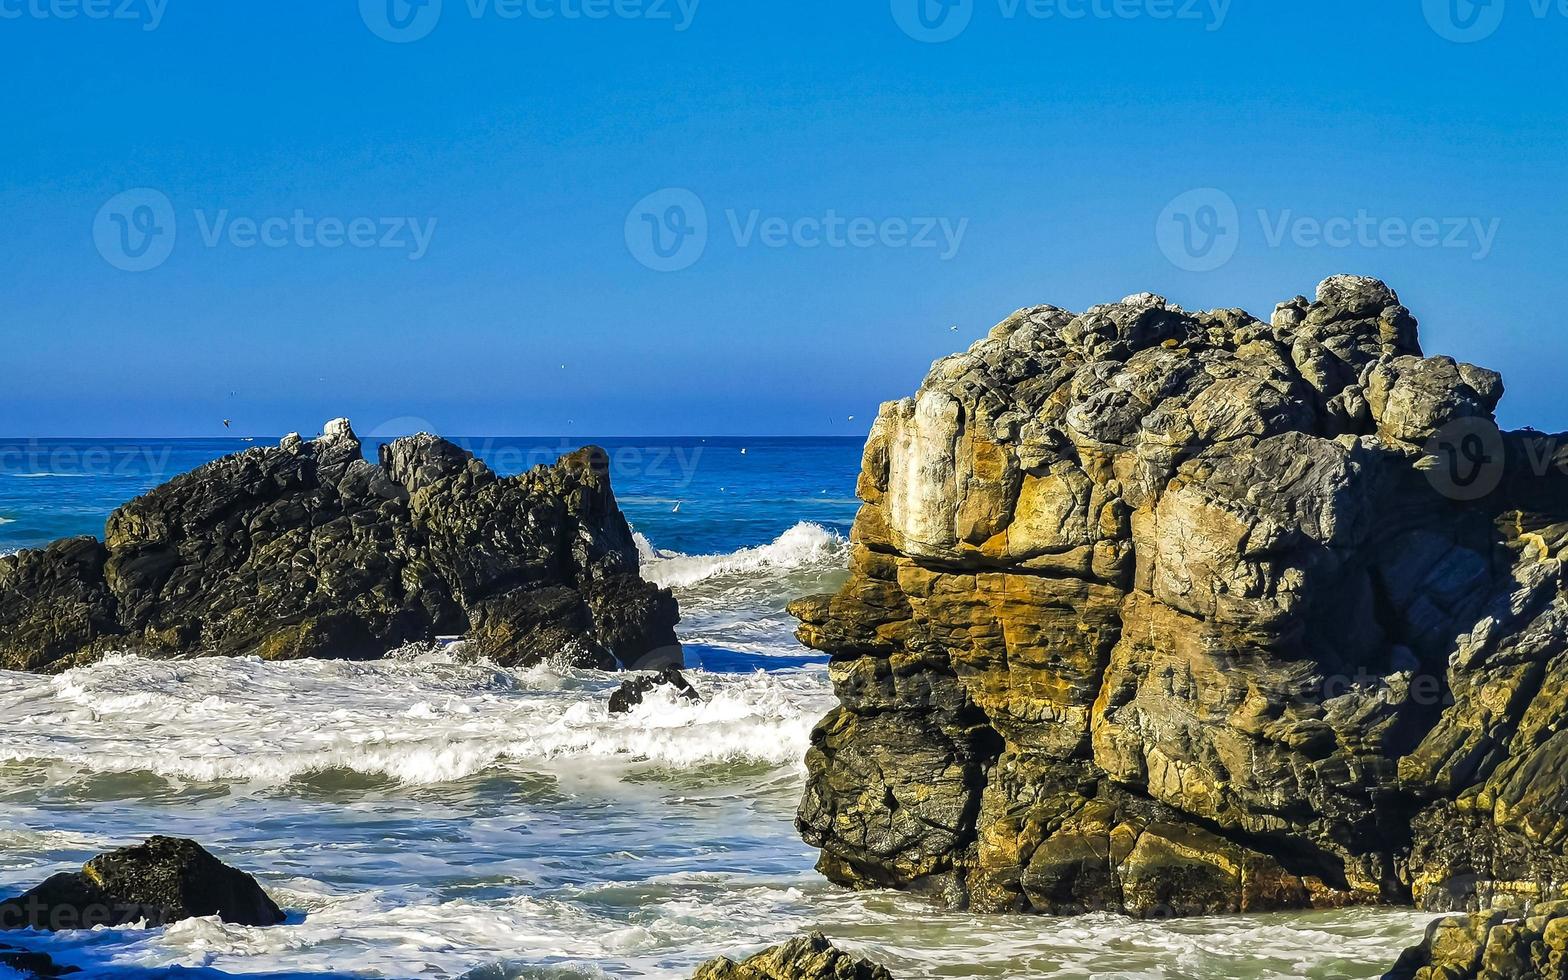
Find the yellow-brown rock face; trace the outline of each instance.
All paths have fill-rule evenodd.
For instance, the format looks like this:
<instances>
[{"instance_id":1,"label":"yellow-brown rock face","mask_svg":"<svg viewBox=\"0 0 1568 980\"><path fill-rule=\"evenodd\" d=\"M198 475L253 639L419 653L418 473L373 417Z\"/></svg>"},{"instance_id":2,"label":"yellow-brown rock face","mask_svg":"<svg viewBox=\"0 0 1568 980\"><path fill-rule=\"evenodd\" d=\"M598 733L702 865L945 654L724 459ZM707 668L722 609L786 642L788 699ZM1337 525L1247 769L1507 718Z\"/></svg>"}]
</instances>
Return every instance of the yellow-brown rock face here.
<instances>
[{"instance_id":1,"label":"yellow-brown rock face","mask_svg":"<svg viewBox=\"0 0 1568 980\"><path fill-rule=\"evenodd\" d=\"M954 905L1057 913L1106 908L1147 917L1416 899L1432 909L1532 903L1564 891L1557 871L1568 834L1568 734L1557 731L1568 690L1568 605L1562 597L1561 550L1568 541L1568 452L1492 423L1502 379L1480 368L1421 355L1414 320L1388 287L1374 280L1336 276L1261 322L1237 310L1190 314L1146 294L1077 314L1046 306L1016 313L969 350L938 362L915 397L883 406L865 451L850 580L840 593L797 602L801 641L828 654L841 705L815 731L799 824L829 877L846 884L930 891Z\"/></svg>"}]
</instances>

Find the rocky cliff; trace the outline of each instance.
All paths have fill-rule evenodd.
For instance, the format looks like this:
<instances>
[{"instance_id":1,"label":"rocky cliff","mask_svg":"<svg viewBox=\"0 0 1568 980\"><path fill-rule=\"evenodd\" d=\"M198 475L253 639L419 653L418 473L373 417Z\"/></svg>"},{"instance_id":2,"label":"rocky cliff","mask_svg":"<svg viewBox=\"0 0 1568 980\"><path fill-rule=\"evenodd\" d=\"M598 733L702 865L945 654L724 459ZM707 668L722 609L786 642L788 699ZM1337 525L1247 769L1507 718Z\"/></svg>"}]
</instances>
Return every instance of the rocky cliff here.
<instances>
[{"instance_id":1,"label":"rocky cliff","mask_svg":"<svg viewBox=\"0 0 1568 980\"><path fill-rule=\"evenodd\" d=\"M840 705L814 731L799 825L829 878L854 886L932 891L954 906L1056 913L1101 909L1151 916L1407 901L1431 910L1510 909L1568 895L1568 732L1560 723L1568 696L1568 615L1561 562L1568 539L1568 456L1556 438L1498 431L1492 415L1504 389L1497 373L1421 352L1415 319L1383 282L1336 276L1260 321L1238 309L1192 314L1147 293L1076 314L1049 306L1018 311L966 352L938 361L915 397L884 405L866 447L849 583L837 594L797 602L803 642L828 654Z\"/></svg>"},{"instance_id":2,"label":"rocky cliff","mask_svg":"<svg viewBox=\"0 0 1568 980\"><path fill-rule=\"evenodd\" d=\"M369 463L347 420L337 420L312 442L293 434L276 447L260 447L213 462L123 506L108 519L104 541L80 537L0 559L0 668L35 671L61 670L118 650L160 656L260 656L267 659L375 658L404 643L467 634L472 649L512 666L555 657L588 667L662 667L682 659L674 628L679 616L672 595L640 579L633 535L614 499L604 452L589 448L507 480L452 443L424 434L381 446L378 464Z\"/></svg>"}]
</instances>

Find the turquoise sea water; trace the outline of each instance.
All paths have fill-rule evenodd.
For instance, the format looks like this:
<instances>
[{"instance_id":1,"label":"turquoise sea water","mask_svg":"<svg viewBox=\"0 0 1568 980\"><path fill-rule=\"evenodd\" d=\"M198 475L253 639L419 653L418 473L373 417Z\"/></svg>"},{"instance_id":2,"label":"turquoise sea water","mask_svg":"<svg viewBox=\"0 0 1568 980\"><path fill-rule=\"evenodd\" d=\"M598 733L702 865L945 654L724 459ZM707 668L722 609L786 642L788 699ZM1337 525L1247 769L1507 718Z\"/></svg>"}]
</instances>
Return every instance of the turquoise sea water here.
<instances>
[{"instance_id":1,"label":"turquoise sea water","mask_svg":"<svg viewBox=\"0 0 1568 980\"><path fill-rule=\"evenodd\" d=\"M1422 931L1425 917L1389 910L1136 923L1103 916L1058 920L937 914L905 895L848 893L824 883L791 825L810 728L833 703L822 658L796 645L784 603L842 582L860 442L755 438L654 440L460 439L502 473L515 473L593 440L610 450L616 494L642 540L645 574L675 589L683 608L682 633L704 705L654 699L629 716L609 717L604 704L619 677L550 667L510 672L452 651L400 650L383 663L264 664L250 659L160 663L120 657L55 678L0 672L0 894L17 891L102 851L158 832L194 837L259 878L290 915L287 924L263 931L197 919L170 927L8 937L101 977L354 976L473 978L689 977L696 963L720 953L744 953L815 927L889 965L897 977L1374 978ZM235 440L164 443L0 440L0 552L101 530L106 514L124 500L194 466L253 444Z\"/></svg>"}]
</instances>

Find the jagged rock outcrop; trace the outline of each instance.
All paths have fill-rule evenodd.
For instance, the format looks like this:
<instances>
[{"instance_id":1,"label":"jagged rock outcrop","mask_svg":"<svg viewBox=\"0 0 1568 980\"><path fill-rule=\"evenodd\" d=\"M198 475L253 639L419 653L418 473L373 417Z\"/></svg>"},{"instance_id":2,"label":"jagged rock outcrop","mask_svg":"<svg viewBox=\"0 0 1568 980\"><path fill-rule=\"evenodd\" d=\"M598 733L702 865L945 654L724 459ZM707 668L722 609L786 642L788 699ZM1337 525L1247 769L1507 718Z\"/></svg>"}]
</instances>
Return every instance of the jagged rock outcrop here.
<instances>
[{"instance_id":1,"label":"jagged rock outcrop","mask_svg":"<svg viewBox=\"0 0 1568 980\"><path fill-rule=\"evenodd\" d=\"M1384 980L1568 980L1568 903L1544 903L1524 920L1511 920L1501 912L1493 911L1441 920L1431 924L1423 943L1406 951Z\"/></svg>"},{"instance_id":2,"label":"jagged rock outcrop","mask_svg":"<svg viewBox=\"0 0 1568 980\"><path fill-rule=\"evenodd\" d=\"M701 966L692 980L894 980L885 968L840 951L821 933L813 933L764 951L740 963L721 957Z\"/></svg>"},{"instance_id":3,"label":"jagged rock outcrop","mask_svg":"<svg viewBox=\"0 0 1568 980\"><path fill-rule=\"evenodd\" d=\"M0 903L0 929L77 930L121 925L143 921L155 927L194 917L216 916L228 923L265 927L283 922L285 916L251 876L222 863L194 841L155 836L143 844L100 855L87 863L80 872L58 874L18 897Z\"/></svg>"},{"instance_id":4,"label":"jagged rock outcrop","mask_svg":"<svg viewBox=\"0 0 1568 980\"><path fill-rule=\"evenodd\" d=\"M647 674L626 680L611 694L608 709L610 714L625 714L642 704L647 696L661 687L668 688L676 698L689 702L702 702L701 694L679 669L671 666L655 674Z\"/></svg>"},{"instance_id":5,"label":"jagged rock outcrop","mask_svg":"<svg viewBox=\"0 0 1568 980\"><path fill-rule=\"evenodd\" d=\"M1019 311L967 351L937 362L916 397L884 405L866 446L849 581L839 593L796 602L802 642L828 653L840 705L814 731L799 825L833 881L934 892L956 907L1060 913L1102 908L1145 917L1411 900L1430 910L1522 907L1568 894L1568 728L1568 618L1561 564L1568 533L1568 450L1538 433L1499 433L1492 415L1504 389L1497 373L1420 352L1415 319L1383 282L1336 276L1261 321L1237 309L1190 314L1148 293L1077 314L1047 306Z\"/></svg>"},{"instance_id":6,"label":"jagged rock outcrop","mask_svg":"<svg viewBox=\"0 0 1568 980\"><path fill-rule=\"evenodd\" d=\"M291 434L277 447L260 447L205 465L123 506L108 519L104 541L76 538L0 559L0 668L34 671L59 671L117 650L158 655L260 656L267 659L376 658L405 643L466 634L471 648L510 666L555 658L590 667L658 667L682 661L674 630L679 615L672 594L640 579L634 538L613 497L604 451L588 448L514 478L502 479L468 452L434 436L420 435L381 446L379 464L369 463L347 420L336 420L313 442Z\"/></svg>"}]
</instances>

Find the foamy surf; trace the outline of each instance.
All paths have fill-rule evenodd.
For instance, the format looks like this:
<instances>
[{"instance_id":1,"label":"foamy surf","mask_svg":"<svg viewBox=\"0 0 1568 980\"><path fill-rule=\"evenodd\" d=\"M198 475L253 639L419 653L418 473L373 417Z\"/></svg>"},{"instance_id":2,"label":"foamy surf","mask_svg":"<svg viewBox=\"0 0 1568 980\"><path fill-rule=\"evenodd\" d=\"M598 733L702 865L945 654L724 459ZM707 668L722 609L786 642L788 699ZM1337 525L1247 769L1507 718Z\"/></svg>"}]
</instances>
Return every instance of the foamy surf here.
<instances>
[{"instance_id":1,"label":"foamy surf","mask_svg":"<svg viewBox=\"0 0 1568 980\"><path fill-rule=\"evenodd\" d=\"M534 897L432 899L380 889L349 893L318 880L294 878L267 884L287 908L309 910L286 925L261 929L227 925L211 918L188 920L161 930L124 929L29 940L69 963L77 950L111 948L112 959L80 975L86 980L173 968L297 976L315 973L478 980L521 978L625 977L682 980L705 958L748 951L819 928L843 947L881 962L906 980L957 976L1062 980L1102 977L1136 980L1208 977L1242 980L1337 980L1378 977L1405 942L1420 935L1431 915L1388 910L1219 918L1173 923L1139 923L1104 914L1057 920L941 913L910 897L838 892L800 875L760 876L686 872L584 887L564 886Z\"/></svg>"},{"instance_id":2,"label":"foamy surf","mask_svg":"<svg viewBox=\"0 0 1568 980\"><path fill-rule=\"evenodd\" d=\"M847 560L847 541L817 524L802 522L792 527L771 543L724 554L694 556L659 551L644 537L638 535L639 549L643 558L642 570L645 577L664 587L683 589L712 578L737 575L775 575L806 570L825 571L842 568Z\"/></svg>"},{"instance_id":3,"label":"foamy surf","mask_svg":"<svg viewBox=\"0 0 1568 980\"><path fill-rule=\"evenodd\" d=\"M812 725L832 701L822 670L730 675L691 672L706 700L697 705L656 694L628 715L610 716L606 698L622 677L590 671L510 670L445 654L428 654L369 663L319 661L273 665L253 658L167 662L120 656L52 678L0 673L0 712L9 720L0 760L66 772L145 772L178 779L273 784L328 770L346 770L418 785L455 781L498 767L546 767L572 760L682 768L732 762L798 767Z\"/></svg>"},{"instance_id":4,"label":"foamy surf","mask_svg":"<svg viewBox=\"0 0 1568 980\"><path fill-rule=\"evenodd\" d=\"M849 550L846 539L817 524L802 521L768 544L723 554L689 555L657 550L645 537L637 535L644 578L672 589L680 600L683 619L680 633L685 641L767 656L799 656L804 652L793 637L795 623L784 611L789 602L803 595L835 591L845 580Z\"/></svg>"}]
</instances>

